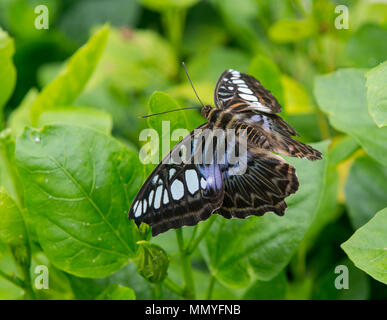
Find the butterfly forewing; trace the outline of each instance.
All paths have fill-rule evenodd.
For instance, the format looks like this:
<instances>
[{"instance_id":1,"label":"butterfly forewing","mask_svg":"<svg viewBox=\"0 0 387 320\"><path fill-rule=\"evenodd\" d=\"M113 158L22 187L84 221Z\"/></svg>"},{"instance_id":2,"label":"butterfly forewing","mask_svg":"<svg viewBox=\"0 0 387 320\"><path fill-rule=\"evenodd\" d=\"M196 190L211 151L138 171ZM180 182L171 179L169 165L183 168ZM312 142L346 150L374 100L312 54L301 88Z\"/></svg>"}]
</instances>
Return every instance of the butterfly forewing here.
<instances>
[{"instance_id":1,"label":"butterfly forewing","mask_svg":"<svg viewBox=\"0 0 387 320\"><path fill-rule=\"evenodd\" d=\"M154 236L167 230L173 228L177 228L187 225L196 225L199 221L207 219L212 212L217 208L219 208L223 200L223 183L220 168L214 159L205 162L203 158L208 154L202 149L202 159L196 163L193 158L198 149L202 147L199 140L203 138L201 134L197 134L196 129L176 145L171 151L154 170L144 184L135 199L129 212L129 218L134 219L137 225L144 222L152 226L152 233ZM181 150L183 149L190 154L181 159ZM207 125L199 127L206 132L212 132ZM183 160L179 163L175 163L179 160Z\"/></svg>"},{"instance_id":2,"label":"butterfly forewing","mask_svg":"<svg viewBox=\"0 0 387 320\"><path fill-rule=\"evenodd\" d=\"M220 109L235 108L235 111L251 110L255 110L271 114L273 114L281 112L281 106L269 90L265 89L260 82L253 77L235 70L231 69L224 71L217 83L214 94L215 105Z\"/></svg>"}]
</instances>

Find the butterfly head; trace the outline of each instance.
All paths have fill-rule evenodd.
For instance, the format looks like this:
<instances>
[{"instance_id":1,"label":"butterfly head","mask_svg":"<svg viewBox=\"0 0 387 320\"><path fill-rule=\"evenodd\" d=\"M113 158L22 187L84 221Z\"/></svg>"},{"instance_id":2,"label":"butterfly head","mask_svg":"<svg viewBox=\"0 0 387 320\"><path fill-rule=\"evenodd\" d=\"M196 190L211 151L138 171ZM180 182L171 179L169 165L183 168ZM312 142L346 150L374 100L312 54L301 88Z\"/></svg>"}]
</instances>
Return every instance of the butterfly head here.
<instances>
[{"instance_id":1,"label":"butterfly head","mask_svg":"<svg viewBox=\"0 0 387 320\"><path fill-rule=\"evenodd\" d=\"M209 114L212 108L210 105L207 105L203 106L201 110L201 114L204 118L208 118L208 114Z\"/></svg>"}]
</instances>

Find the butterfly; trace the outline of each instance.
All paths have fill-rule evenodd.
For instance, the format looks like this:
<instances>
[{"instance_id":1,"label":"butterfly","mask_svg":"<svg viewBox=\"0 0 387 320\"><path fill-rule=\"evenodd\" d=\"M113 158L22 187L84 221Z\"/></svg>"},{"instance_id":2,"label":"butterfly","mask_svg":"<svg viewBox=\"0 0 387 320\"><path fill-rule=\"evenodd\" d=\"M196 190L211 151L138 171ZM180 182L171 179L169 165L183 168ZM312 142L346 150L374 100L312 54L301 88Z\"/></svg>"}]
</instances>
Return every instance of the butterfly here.
<instances>
[{"instance_id":1,"label":"butterfly","mask_svg":"<svg viewBox=\"0 0 387 320\"><path fill-rule=\"evenodd\" d=\"M311 160L322 159L321 153L310 146L296 140L291 136L298 136L297 132L277 114L282 111L279 103L269 90L265 89L255 77L230 69L222 73L216 85L214 93L215 108L208 105L203 106L201 113L207 121L181 140L165 157L149 176L134 199L129 212L129 219L133 219L138 227L143 221L152 227L152 235L154 236L173 228L195 225L215 213L227 218L245 218L249 216L260 216L267 212L273 212L281 217L287 207L285 198L298 190L299 184L294 167L277 154L281 154ZM231 163L231 152L237 154L242 144L242 131L246 147L245 155L236 162ZM220 143L219 135L215 137L215 132L223 134L223 153L218 150ZM234 138L229 138L225 134L230 130L235 132ZM184 161L176 161L184 154ZM203 139L212 143L203 143Z\"/></svg>"}]
</instances>

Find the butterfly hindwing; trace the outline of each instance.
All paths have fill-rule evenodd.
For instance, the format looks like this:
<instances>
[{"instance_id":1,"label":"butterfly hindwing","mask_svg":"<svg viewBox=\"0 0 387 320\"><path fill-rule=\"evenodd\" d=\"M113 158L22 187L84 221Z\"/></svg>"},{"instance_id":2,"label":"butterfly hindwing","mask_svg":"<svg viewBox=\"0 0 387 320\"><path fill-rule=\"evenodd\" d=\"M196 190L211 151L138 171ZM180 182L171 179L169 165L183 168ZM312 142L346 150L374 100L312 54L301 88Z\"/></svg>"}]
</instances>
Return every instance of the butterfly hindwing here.
<instances>
[{"instance_id":1,"label":"butterfly hindwing","mask_svg":"<svg viewBox=\"0 0 387 320\"><path fill-rule=\"evenodd\" d=\"M238 111L249 110L255 110L271 114L273 114L281 112L281 106L269 90L265 89L259 81L253 77L235 70L231 69L224 71L218 81L215 89L214 98L216 106L221 109L226 109L231 107Z\"/></svg>"},{"instance_id":2,"label":"butterfly hindwing","mask_svg":"<svg viewBox=\"0 0 387 320\"><path fill-rule=\"evenodd\" d=\"M276 115L267 114L257 111L248 111L250 110L238 113L237 119L233 124L234 128L243 127L248 127L248 141L251 147L261 148L270 151L294 157L305 158L309 160L316 160L321 159L321 153L312 147L292 138L293 135L298 135L296 131L280 117Z\"/></svg>"},{"instance_id":3,"label":"butterfly hindwing","mask_svg":"<svg viewBox=\"0 0 387 320\"><path fill-rule=\"evenodd\" d=\"M284 199L291 194L296 192L299 185L297 177L295 173L295 168L286 162L280 157L261 149L249 149L248 154L246 172L239 175L229 174L227 170L223 172L224 182L224 199L221 208L217 211L226 218L244 218L251 215L261 216L266 212L272 211L279 215L283 215L287 206Z\"/></svg>"}]
</instances>

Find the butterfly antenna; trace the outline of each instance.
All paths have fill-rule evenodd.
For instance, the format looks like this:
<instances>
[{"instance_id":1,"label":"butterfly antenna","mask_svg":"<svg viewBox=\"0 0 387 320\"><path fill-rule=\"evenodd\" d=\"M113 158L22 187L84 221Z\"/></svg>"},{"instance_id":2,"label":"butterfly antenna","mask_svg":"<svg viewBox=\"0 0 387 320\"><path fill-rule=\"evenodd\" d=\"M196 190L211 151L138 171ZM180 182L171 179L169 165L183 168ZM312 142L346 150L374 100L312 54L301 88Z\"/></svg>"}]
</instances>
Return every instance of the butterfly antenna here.
<instances>
[{"instance_id":1,"label":"butterfly antenna","mask_svg":"<svg viewBox=\"0 0 387 320\"><path fill-rule=\"evenodd\" d=\"M186 107L188 108L183 108L171 110L163 112L142 116L137 117L140 118L145 118L157 115L159 115L172 112L184 110L191 109L201 109L197 107Z\"/></svg>"},{"instance_id":2,"label":"butterfly antenna","mask_svg":"<svg viewBox=\"0 0 387 320\"><path fill-rule=\"evenodd\" d=\"M184 62L182 62L182 64L183 66L188 79L195 94L201 105L204 107L204 105L199 97L197 93L189 76L187 68Z\"/></svg>"}]
</instances>

